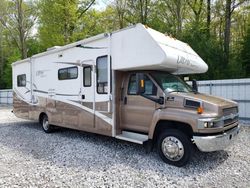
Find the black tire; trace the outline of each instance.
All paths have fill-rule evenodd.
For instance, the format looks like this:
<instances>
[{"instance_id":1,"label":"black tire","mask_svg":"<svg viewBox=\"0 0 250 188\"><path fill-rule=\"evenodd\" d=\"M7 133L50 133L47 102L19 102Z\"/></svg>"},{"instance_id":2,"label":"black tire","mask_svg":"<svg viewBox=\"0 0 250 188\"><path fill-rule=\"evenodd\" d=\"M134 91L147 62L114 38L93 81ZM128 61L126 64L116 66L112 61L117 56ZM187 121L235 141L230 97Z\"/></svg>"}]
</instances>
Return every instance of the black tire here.
<instances>
[{"instance_id":1,"label":"black tire","mask_svg":"<svg viewBox=\"0 0 250 188\"><path fill-rule=\"evenodd\" d=\"M54 131L54 127L53 126L49 124L48 117L47 115L43 115L43 116L40 123L41 123L42 129L43 129L45 133L52 133Z\"/></svg>"},{"instance_id":2,"label":"black tire","mask_svg":"<svg viewBox=\"0 0 250 188\"><path fill-rule=\"evenodd\" d=\"M191 142L190 138L182 132L178 130L172 129L167 129L159 135L158 139L157 148L158 153L161 158L165 163L173 165L179 167L186 165L189 161L193 153L193 145Z\"/></svg>"}]
</instances>

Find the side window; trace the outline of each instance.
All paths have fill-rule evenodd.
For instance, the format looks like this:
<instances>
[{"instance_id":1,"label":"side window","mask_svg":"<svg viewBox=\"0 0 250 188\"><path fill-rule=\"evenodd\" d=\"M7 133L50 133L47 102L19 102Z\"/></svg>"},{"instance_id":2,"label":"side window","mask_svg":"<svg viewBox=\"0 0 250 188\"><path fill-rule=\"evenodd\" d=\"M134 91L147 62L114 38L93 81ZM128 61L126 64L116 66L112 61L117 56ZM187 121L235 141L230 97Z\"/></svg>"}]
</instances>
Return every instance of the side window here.
<instances>
[{"instance_id":1,"label":"side window","mask_svg":"<svg viewBox=\"0 0 250 188\"><path fill-rule=\"evenodd\" d=\"M136 95L136 86L137 88L136 83L136 75L134 74L133 73L130 77L129 81L128 90L128 94L131 95Z\"/></svg>"},{"instance_id":2,"label":"side window","mask_svg":"<svg viewBox=\"0 0 250 188\"><path fill-rule=\"evenodd\" d=\"M145 76L145 93L143 94L148 95L153 95L153 96L157 95L157 88L150 78L147 76ZM133 73L130 77L128 88L128 94L131 95L136 95L136 75L134 74Z\"/></svg>"},{"instance_id":3,"label":"side window","mask_svg":"<svg viewBox=\"0 0 250 188\"><path fill-rule=\"evenodd\" d=\"M84 67L83 71L84 69L84 75L83 76L84 78L83 79L84 87L90 87L91 85L91 67L90 66L88 67Z\"/></svg>"},{"instance_id":4,"label":"side window","mask_svg":"<svg viewBox=\"0 0 250 188\"><path fill-rule=\"evenodd\" d=\"M25 87L26 85L26 74L21 74L23 75L18 75L17 78L17 86L20 87Z\"/></svg>"},{"instance_id":5,"label":"side window","mask_svg":"<svg viewBox=\"0 0 250 188\"><path fill-rule=\"evenodd\" d=\"M156 96L157 94L157 88L150 78L147 76L145 78L145 93L143 94L150 95Z\"/></svg>"},{"instance_id":6,"label":"side window","mask_svg":"<svg viewBox=\"0 0 250 188\"><path fill-rule=\"evenodd\" d=\"M107 56L105 56L97 58L96 69L97 67L97 93L102 94L107 94L108 82L108 71Z\"/></svg>"},{"instance_id":7,"label":"side window","mask_svg":"<svg viewBox=\"0 0 250 188\"><path fill-rule=\"evenodd\" d=\"M78 77L78 68L76 67L70 67L68 68L59 69L58 72L58 79L60 80L75 79Z\"/></svg>"}]
</instances>

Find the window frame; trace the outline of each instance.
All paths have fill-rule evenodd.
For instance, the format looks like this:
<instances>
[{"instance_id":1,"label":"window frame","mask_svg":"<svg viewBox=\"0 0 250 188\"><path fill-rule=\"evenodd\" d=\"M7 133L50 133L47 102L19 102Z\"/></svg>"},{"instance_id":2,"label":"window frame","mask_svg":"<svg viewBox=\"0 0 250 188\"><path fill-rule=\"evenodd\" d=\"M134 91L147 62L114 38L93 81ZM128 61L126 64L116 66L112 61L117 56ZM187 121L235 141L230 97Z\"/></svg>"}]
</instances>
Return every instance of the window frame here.
<instances>
[{"instance_id":1,"label":"window frame","mask_svg":"<svg viewBox=\"0 0 250 188\"><path fill-rule=\"evenodd\" d=\"M19 74L21 75L17 75L17 87L26 87L27 79L26 80L26 74ZM24 76L25 78L25 85L19 85L19 83L18 78L22 76Z\"/></svg>"},{"instance_id":2,"label":"window frame","mask_svg":"<svg viewBox=\"0 0 250 188\"><path fill-rule=\"evenodd\" d=\"M96 58L96 92L99 94L108 94L108 92L99 92L98 89L98 76L99 78L98 69L98 60L101 58L107 57L107 87L108 85L108 55L102 55L104 56L100 56Z\"/></svg>"},{"instance_id":3,"label":"window frame","mask_svg":"<svg viewBox=\"0 0 250 188\"><path fill-rule=\"evenodd\" d=\"M145 95L151 96L157 96L158 90L158 88L156 84L155 84L153 80L150 76L151 75L145 74L145 77L146 75L151 82L152 82L156 89L156 91L155 95L154 94L150 95L146 94ZM132 73L134 74L130 74L129 77L129 81L127 87L127 95L135 96L139 96L136 94L130 94L129 91L129 87L132 76L136 76L136 73Z\"/></svg>"},{"instance_id":4,"label":"window frame","mask_svg":"<svg viewBox=\"0 0 250 188\"><path fill-rule=\"evenodd\" d=\"M58 79L59 81L66 80L70 80L77 79L79 74L78 73L78 67L76 66L73 66L69 67L58 69ZM77 76L72 78L70 78L60 79L59 74L60 71L63 70L67 70L67 77L68 75L68 69L73 69L71 68L76 68L77 72Z\"/></svg>"},{"instance_id":5,"label":"window frame","mask_svg":"<svg viewBox=\"0 0 250 188\"><path fill-rule=\"evenodd\" d=\"M83 86L86 87L91 87L92 85L92 67L90 66L85 66L87 67L83 67ZM90 69L90 85L86 85L85 82L85 71L86 69Z\"/></svg>"}]
</instances>

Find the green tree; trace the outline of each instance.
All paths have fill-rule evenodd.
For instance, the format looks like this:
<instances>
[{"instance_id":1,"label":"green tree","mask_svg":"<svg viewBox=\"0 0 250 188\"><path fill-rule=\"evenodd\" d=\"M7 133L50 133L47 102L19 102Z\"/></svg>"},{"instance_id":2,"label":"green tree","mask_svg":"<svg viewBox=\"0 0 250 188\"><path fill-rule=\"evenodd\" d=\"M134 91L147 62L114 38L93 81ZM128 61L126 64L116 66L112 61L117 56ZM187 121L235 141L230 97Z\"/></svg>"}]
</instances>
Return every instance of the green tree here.
<instances>
[{"instance_id":1,"label":"green tree","mask_svg":"<svg viewBox=\"0 0 250 188\"><path fill-rule=\"evenodd\" d=\"M248 77L250 77L250 21L248 24L248 27L246 35L244 38L242 47L241 56L243 66L245 70L245 75Z\"/></svg>"},{"instance_id":2,"label":"green tree","mask_svg":"<svg viewBox=\"0 0 250 188\"><path fill-rule=\"evenodd\" d=\"M27 43L26 45L27 40L30 35L33 26L34 26L37 16L35 11L36 7L33 1L31 0L27 1L19 0L12 0L14 1L6 0L2 0L0 3L1 10L0 13L0 21L4 28L9 32L10 36L15 43L16 47L19 49L22 58L26 58L27 56Z\"/></svg>"},{"instance_id":3,"label":"green tree","mask_svg":"<svg viewBox=\"0 0 250 188\"><path fill-rule=\"evenodd\" d=\"M39 37L44 48L46 48L57 45L63 45L71 42L74 29L76 24L77 18L77 1L75 0L41 0L39 4L40 13L39 16L39 27L38 29L39 33Z\"/></svg>"},{"instance_id":4,"label":"green tree","mask_svg":"<svg viewBox=\"0 0 250 188\"><path fill-rule=\"evenodd\" d=\"M78 27L81 27L81 23L78 22L90 8L94 3L96 1L70 0L40 0L39 7L40 12L39 17L39 26L38 30L39 34L39 38L41 41L43 48L45 49L52 46L59 45L64 45L74 41L74 34Z\"/></svg>"},{"instance_id":5,"label":"green tree","mask_svg":"<svg viewBox=\"0 0 250 188\"><path fill-rule=\"evenodd\" d=\"M183 24L185 20L187 13L187 5L186 1L180 0L171 1L167 0L159 0L161 1L157 1L154 5L154 7L152 7L153 13L151 13L151 17L152 21L150 21L150 26L157 26L155 29L162 31L162 30L164 26L165 31L164 32L168 33L178 38L181 37L182 32L183 28Z\"/></svg>"}]
</instances>

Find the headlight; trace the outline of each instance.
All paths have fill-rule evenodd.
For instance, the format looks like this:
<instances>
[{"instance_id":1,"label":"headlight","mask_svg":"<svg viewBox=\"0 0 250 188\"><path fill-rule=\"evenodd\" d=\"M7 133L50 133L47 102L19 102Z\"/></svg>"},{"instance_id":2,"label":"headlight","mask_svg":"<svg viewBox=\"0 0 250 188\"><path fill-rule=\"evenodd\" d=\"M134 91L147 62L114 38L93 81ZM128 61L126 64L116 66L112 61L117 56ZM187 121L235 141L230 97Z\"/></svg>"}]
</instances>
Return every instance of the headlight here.
<instances>
[{"instance_id":1,"label":"headlight","mask_svg":"<svg viewBox=\"0 0 250 188\"><path fill-rule=\"evenodd\" d=\"M217 118L201 118L203 119L198 119L198 126L197 124L198 129L211 128L216 128L223 127L224 125L224 121L221 120Z\"/></svg>"},{"instance_id":2,"label":"headlight","mask_svg":"<svg viewBox=\"0 0 250 188\"><path fill-rule=\"evenodd\" d=\"M212 128L214 126L214 122L204 122L204 127L207 128Z\"/></svg>"},{"instance_id":3,"label":"headlight","mask_svg":"<svg viewBox=\"0 0 250 188\"><path fill-rule=\"evenodd\" d=\"M198 119L198 129L211 128L220 128L224 126L224 120L223 120L220 118L200 118L202 119Z\"/></svg>"}]
</instances>

